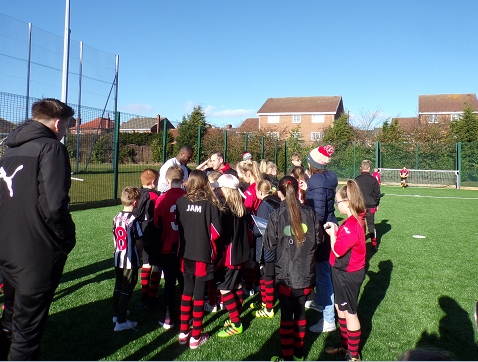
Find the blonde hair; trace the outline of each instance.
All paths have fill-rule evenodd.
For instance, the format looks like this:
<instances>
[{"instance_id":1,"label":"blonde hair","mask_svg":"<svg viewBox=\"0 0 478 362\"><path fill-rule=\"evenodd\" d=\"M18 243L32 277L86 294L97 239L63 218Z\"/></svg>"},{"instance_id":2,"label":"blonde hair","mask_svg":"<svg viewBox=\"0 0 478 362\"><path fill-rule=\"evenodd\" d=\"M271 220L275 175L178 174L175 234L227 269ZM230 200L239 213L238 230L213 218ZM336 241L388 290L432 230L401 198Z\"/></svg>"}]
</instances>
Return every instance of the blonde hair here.
<instances>
[{"instance_id":1,"label":"blonde hair","mask_svg":"<svg viewBox=\"0 0 478 362\"><path fill-rule=\"evenodd\" d=\"M142 185L151 185L153 182L158 180L159 178L159 172L153 169L147 168L149 169L146 169L142 172L140 177Z\"/></svg>"},{"instance_id":2,"label":"blonde hair","mask_svg":"<svg viewBox=\"0 0 478 362\"><path fill-rule=\"evenodd\" d=\"M269 194L273 193L273 191L271 183L267 180L262 180L257 183L256 184L256 190L260 191L264 193Z\"/></svg>"},{"instance_id":3,"label":"blonde hair","mask_svg":"<svg viewBox=\"0 0 478 362\"><path fill-rule=\"evenodd\" d=\"M356 218L360 225L364 226L363 218L359 216L365 212L365 207L363 195L358 185L355 180L350 180L337 191L337 194L344 200L348 200L349 204L349 209L354 217Z\"/></svg>"},{"instance_id":4,"label":"blonde hair","mask_svg":"<svg viewBox=\"0 0 478 362\"><path fill-rule=\"evenodd\" d=\"M140 200L141 198L141 192L139 188L135 186L127 186L122 190L121 197L121 201L124 207L125 206L131 206L135 200Z\"/></svg>"},{"instance_id":5,"label":"blonde hair","mask_svg":"<svg viewBox=\"0 0 478 362\"><path fill-rule=\"evenodd\" d=\"M185 196L192 202L204 200L210 201L220 209L221 209L219 202L214 193L211 187L207 176L205 172L196 169L191 172L188 178L187 193Z\"/></svg>"},{"instance_id":6,"label":"blonde hair","mask_svg":"<svg viewBox=\"0 0 478 362\"><path fill-rule=\"evenodd\" d=\"M305 183L305 171L303 167L301 166L294 166L291 170L290 174L298 181L304 181ZM299 192L301 193L302 199L303 200L305 200L306 192L305 190L300 189Z\"/></svg>"},{"instance_id":7,"label":"blonde hair","mask_svg":"<svg viewBox=\"0 0 478 362\"><path fill-rule=\"evenodd\" d=\"M172 181L174 180L178 180L182 181L184 178L184 172L183 168L179 165L172 165L166 172L166 179L168 179Z\"/></svg>"},{"instance_id":8,"label":"blonde hair","mask_svg":"<svg viewBox=\"0 0 478 362\"><path fill-rule=\"evenodd\" d=\"M299 206L298 203L297 196L299 185L298 187L298 182L294 177L290 176L284 176L279 182L279 189L286 199L288 209L291 223L291 228L294 235L295 239L296 246L302 246L305 236L304 235L304 231L302 228L302 224Z\"/></svg>"},{"instance_id":9,"label":"blonde hair","mask_svg":"<svg viewBox=\"0 0 478 362\"><path fill-rule=\"evenodd\" d=\"M299 153L295 152L294 151L291 155L291 161L297 160L298 162L299 160L302 161L302 157Z\"/></svg>"},{"instance_id":10,"label":"blonde hair","mask_svg":"<svg viewBox=\"0 0 478 362\"><path fill-rule=\"evenodd\" d=\"M267 161L264 159L262 159L259 168L261 173L264 174L271 174L267 171L270 169L277 169L277 165L273 162L269 161Z\"/></svg>"},{"instance_id":11,"label":"blonde hair","mask_svg":"<svg viewBox=\"0 0 478 362\"><path fill-rule=\"evenodd\" d=\"M362 170L370 170L372 162L369 160L364 160L361 162L361 166Z\"/></svg>"},{"instance_id":12,"label":"blonde hair","mask_svg":"<svg viewBox=\"0 0 478 362\"><path fill-rule=\"evenodd\" d=\"M243 203L242 197L237 189L229 188L227 187L223 187L221 188L225 198L225 203L232 213L237 216L240 217L244 216L246 213L246 209Z\"/></svg>"},{"instance_id":13,"label":"blonde hair","mask_svg":"<svg viewBox=\"0 0 478 362\"><path fill-rule=\"evenodd\" d=\"M222 175L222 173L218 171L211 171L208 175L208 179L210 183L215 182L216 182L221 175Z\"/></svg>"},{"instance_id":14,"label":"blonde hair","mask_svg":"<svg viewBox=\"0 0 478 362\"><path fill-rule=\"evenodd\" d=\"M238 164L238 166L243 174L247 174L247 172L250 172L252 177L256 183L262 180L261 172L260 171L259 166L256 161L249 162L247 161L243 161Z\"/></svg>"}]
</instances>

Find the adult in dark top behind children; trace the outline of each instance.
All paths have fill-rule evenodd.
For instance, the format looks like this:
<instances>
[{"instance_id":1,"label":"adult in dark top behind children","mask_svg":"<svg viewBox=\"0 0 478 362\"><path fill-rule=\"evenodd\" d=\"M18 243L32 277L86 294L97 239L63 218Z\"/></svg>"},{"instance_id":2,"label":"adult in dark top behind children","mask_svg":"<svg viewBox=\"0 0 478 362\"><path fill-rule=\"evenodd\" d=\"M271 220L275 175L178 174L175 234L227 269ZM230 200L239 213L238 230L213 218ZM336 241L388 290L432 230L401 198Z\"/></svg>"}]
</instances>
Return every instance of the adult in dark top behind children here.
<instances>
[{"instance_id":1,"label":"adult in dark top behind children","mask_svg":"<svg viewBox=\"0 0 478 362\"><path fill-rule=\"evenodd\" d=\"M71 172L67 149L60 141L64 136L70 119L75 112L72 108L56 99L44 99L33 104L32 109L33 120L25 122L10 133L7 139L8 148L0 160L0 168L10 179L0 179L0 251L1 272L4 278L4 302L5 306L2 322L2 357L11 360L38 360L40 353L40 343L45 330L50 306L68 255L75 245L75 226L69 212L69 192L71 181Z\"/></svg>"},{"instance_id":2,"label":"adult in dark top behind children","mask_svg":"<svg viewBox=\"0 0 478 362\"><path fill-rule=\"evenodd\" d=\"M374 176L370 175L371 165L371 161L367 160L363 160L361 164L361 175L357 176L355 179L364 197L366 213L365 218L368 229L369 235L371 239L372 249L373 252L377 252L378 248L376 232L374 221L375 212L378 211L381 196L379 183Z\"/></svg>"},{"instance_id":3,"label":"adult in dark top behind children","mask_svg":"<svg viewBox=\"0 0 478 362\"><path fill-rule=\"evenodd\" d=\"M334 213L335 209L334 205L335 191L338 184L338 180L336 174L332 171L326 169L328 164L331 160L334 150L332 146L329 145L313 149L307 157L308 166L312 176L307 180L306 205L313 207L317 214L319 221L323 224L330 221L336 223L337 221ZM328 235L324 234L326 241L318 246L316 265L316 297L315 301L307 301L306 308L323 311L323 318L319 320L316 324L310 327L310 330L317 333L326 332L330 332L336 330L334 305L334 294L330 272L330 264L328 258L331 249Z\"/></svg>"}]
</instances>

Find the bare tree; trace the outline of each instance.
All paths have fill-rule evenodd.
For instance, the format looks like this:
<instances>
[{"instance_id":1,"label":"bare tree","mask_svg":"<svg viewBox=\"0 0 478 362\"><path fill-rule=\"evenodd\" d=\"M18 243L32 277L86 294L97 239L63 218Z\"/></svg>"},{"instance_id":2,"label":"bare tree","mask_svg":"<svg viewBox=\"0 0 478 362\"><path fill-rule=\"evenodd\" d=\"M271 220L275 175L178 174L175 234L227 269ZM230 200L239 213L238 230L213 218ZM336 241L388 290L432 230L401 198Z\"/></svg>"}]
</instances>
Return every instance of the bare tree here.
<instances>
[{"instance_id":1,"label":"bare tree","mask_svg":"<svg viewBox=\"0 0 478 362\"><path fill-rule=\"evenodd\" d=\"M380 125L384 122L390 118L387 114L383 112L381 106L377 106L376 110L371 111L362 109L360 109L359 114L354 117L354 122L356 125L356 127L362 130L373 130L376 126Z\"/></svg>"}]
</instances>

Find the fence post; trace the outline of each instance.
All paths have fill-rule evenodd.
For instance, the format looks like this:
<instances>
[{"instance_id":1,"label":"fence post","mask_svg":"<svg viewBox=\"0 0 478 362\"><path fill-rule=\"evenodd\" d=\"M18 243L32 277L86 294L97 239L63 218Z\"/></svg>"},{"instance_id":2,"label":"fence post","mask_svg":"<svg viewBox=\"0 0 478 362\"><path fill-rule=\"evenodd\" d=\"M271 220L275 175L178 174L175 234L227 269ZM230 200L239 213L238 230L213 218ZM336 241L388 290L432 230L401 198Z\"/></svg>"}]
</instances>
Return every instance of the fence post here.
<instances>
[{"instance_id":1,"label":"fence post","mask_svg":"<svg viewBox=\"0 0 478 362\"><path fill-rule=\"evenodd\" d=\"M275 142L275 163L277 166L278 162L278 141L276 137Z\"/></svg>"},{"instance_id":2,"label":"fence post","mask_svg":"<svg viewBox=\"0 0 478 362\"><path fill-rule=\"evenodd\" d=\"M166 117L163 121L163 156L162 154L163 161L163 165L166 161L166 156L167 158L166 152L167 134L167 126ZM159 117L159 123L160 121L160 115ZM160 131L158 130L157 130L158 132ZM159 124L158 125L159 127Z\"/></svg>"},{"instance_id":3,"label":"fence post","mask_svg":"<svg viewBox=\"0 0 478 362\"><path fill-rule=\"evenodd\" d=\"M117 197L118 191L118 174L119 152L119 140L120 118L120 112L116 112L115 120L114 137L114 146L113 161L114 183L113 199L114 201Z\"/></svg>"},{"instance_id":4,"label":"fence post","mask_svg":"<svg viewBox=\"0 0 478 362\"><path fill-rule=\"evenodd\" d=\"M284 175L288 174L287 173L287 141L285 141L284 152L285 150L284 155Z\"/></svg>"},{"instance_id":5,"label":"fence post","mask_svg":"<svg viewBox=\"0 0 478 362\"><path fill-rule=\"evenodd\" d=\"M29 28L28 47L28 51L27 72L27 79L26 100L26 114L25 121L28 120L29 111L29 107L30 85L31 62L31 52L32 32L32 23L29 23Z\"/></svg>"},{"instance_id":6,"label":"fence post","mask_svg":"<svg viewBox=\"0 0 478 362\"><path fill-rule=\"evenodd\" d=\"M418 143L416 143L416 168L418 171Z\"/></svg>"},{"instance_id":7,"label":"fence post","mask_svg":"<svg viewBox=\"0 0 478 362\"><path fill-rule=\"evenodd\" d=\"M245 137L245 152L247 152L248 148L248 135L246 132Z\"/></svg>"},{"instance_id":8,"label":"fence post","mask_svg":"<svg viewBox=\"0 0 478 362\"><path fill-rule=\"evenodd\" d=\"M264 159L264 137L262 137L261 152L261 160Z\"/></svg>"},{"instance_id":9,"label":"fence post","mask_svg":"<svg viewBox=\"0 0 478 362\"><path fill-rule=\"evenodd\" d=\"M457 167L458 173L457 188L460 189L461 187L461 179L462 175L461 164L461 142L458 142L456 146L457 158Z\"/></svg>"},{"instance_id":10,"label":"fence post","mask_svg":"<svg viewBox=\"0 0 478 362\"><path fill-rule=\"evenodd\" d=\"M80 42L80 54L79 75L79 81L78 100L78 104L77 125L77 143L76 148L77 146L76 155L76 173L78 173L79 169L80 146L80 134L81 112L81 103L82 81L82 73L83 51L83 42Z\"/></svg>"},{"instance_id":11,"label":"fence post","mask_svg":"<svg viewBox=\"0 0 478 362\"><path fill-rule=\"evenodd\" d=\"M224 163L228 162L227 161L227 130L225 130L224 141Z\"/></svg>"},{"instance_id":12,"label":"fence post","mask_svg":"<svg viewBox=\"0 0 478 362\"><path fill-rule=\"evenodd\" d=\"M356 166L356 156L355 141L353 141L353 178L355 178Z\"/></svg>"},{"instance_id":13,"label":"fence post","mask_svg":"<svg viewBox=\"0 0 478 362\"><path fill-rule=\"evenodd\" d=\"M375 168L380 168L380 142L378 141L376 141L375 154Z\"/></svg>"},{"instance_id":14,"label":"fence post","mask_svg":"<svg viewBox=\"0 0 478 362\"><path fill-rule=\"evenodd\" d=\"M198 138L197 155L197 164L199 167L200 163L201 145L201 125L199 125L198 128Z\"/></svg>"}]
</instances>

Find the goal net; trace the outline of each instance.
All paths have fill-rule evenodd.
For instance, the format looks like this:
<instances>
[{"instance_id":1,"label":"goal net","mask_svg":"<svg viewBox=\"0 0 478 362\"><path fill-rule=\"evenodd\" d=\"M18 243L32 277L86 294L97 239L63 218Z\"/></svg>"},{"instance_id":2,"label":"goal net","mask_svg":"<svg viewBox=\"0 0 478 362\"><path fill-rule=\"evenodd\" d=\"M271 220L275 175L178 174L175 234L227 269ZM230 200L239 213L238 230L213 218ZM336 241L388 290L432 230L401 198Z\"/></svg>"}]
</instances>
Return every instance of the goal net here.
<instances>
[{"instance_id":1,"label":"goal net","mask_svg":"<svg viewBox=\"0 0 478 362\"><path fill-rule=\"evenodd\" d=\"M442 187L457 187L459 172L458 170L422 170L408 169L409 175L405 183L410 186L419 186ZM380 168L381 184L386 185L400 185L401 178L400 177L400 173L401 169Z\"/></svg>"}]
</instances>

